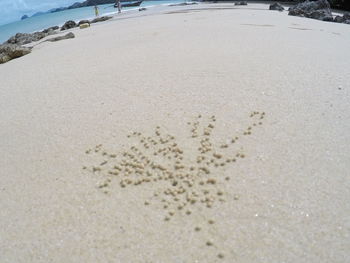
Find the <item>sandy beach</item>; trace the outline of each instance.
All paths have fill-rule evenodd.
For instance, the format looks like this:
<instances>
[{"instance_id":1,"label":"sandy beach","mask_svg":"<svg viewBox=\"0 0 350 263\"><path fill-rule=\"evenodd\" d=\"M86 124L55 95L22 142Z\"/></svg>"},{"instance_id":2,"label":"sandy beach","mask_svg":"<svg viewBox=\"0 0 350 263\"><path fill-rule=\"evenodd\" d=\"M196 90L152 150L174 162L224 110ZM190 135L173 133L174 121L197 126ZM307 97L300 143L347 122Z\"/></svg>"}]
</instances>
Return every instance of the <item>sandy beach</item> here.
<instances>
[{"instance_id":1,"label":"sandy beach","mask_svg":"<svg viewBox=\"0 0 350 263\"><path fill-rule=\"evenodd\" d=\"M150 263L197 262L349 262L350 258L350 121L350 26L290 16L285 12L269 11L267 4L252 4L240 8L229 3L154 8L141 12L129 12L82 30L72 30L77 38L54 43L45 42L35 46L31 54L0 65L0 262L146 262Z\"/></svg>"}]
</instances>

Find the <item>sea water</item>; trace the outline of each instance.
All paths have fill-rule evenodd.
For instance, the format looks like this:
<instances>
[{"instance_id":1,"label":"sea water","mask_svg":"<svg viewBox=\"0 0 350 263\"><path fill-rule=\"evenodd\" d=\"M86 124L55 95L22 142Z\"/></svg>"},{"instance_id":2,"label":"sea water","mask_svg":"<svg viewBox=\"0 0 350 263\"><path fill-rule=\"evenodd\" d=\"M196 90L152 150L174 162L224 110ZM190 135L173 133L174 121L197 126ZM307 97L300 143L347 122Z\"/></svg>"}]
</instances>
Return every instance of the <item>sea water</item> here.
<instances>
[{"instance_id":1,"label":"sea water","mask_svg":"<svg viewBox=\"0 0 350 263\"><path fill-rule=\"evenodd\" d=\"M40 31L46 28L54 26L59 26L63 25L66 21L71 20L78 21L84 19L90 19L95 17L94 7L90 6L91 7L86 7L67 10L59 12L45 14L33 17L27 18L27 19L15 22L0 26L0 43L4 42L9 38L17 33L31 33L36 31ZM182 0L165 0L161 1L143 1L140 7L148 7L158 5L167 5L173 3L185 2ZM110 3L105 5L99 5L99 12L100 16L115 13L116 9ZM122 9L122 11L136 9L140 8L138 7L127 7Z\"/></svg>"}]
</instances>

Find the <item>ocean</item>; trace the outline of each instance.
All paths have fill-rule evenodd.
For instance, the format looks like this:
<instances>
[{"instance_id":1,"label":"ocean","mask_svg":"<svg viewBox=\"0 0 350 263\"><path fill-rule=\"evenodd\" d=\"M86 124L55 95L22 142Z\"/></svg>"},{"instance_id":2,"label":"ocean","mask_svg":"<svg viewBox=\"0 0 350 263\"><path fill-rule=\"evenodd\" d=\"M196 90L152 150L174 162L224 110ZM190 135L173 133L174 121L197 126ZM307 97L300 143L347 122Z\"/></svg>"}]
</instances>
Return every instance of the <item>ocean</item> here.
<instances>
[{"instance_id":1,"label":"ocean","mask_svg":"<svg viewBox=\"0 0 350 263\"><path fill-rule=\"evenodd\" d=\"M63 25L66 21L71 20L78 21L84 19L90 19L95 17L94 8L92 7L85 7L81 8L73 9L54 13L50 13L28 18L24 20L18 21L4 25L0 25L0 43L4 42L9 38L17 33L31 33L36 31L40 31L46 28L53 26L59 26ZM184 2L184 0L163 0L161 1L144 1L140 7L144 7L148 7L158 5L165 5L169 4L174 3ZM105 15L116 13L116 9L110 4L105 5L100 5L99 8L100 16ZM129 7L121 9L123 11L135 9L138 9L139 7Z\"/></svg>"}]
</instances>

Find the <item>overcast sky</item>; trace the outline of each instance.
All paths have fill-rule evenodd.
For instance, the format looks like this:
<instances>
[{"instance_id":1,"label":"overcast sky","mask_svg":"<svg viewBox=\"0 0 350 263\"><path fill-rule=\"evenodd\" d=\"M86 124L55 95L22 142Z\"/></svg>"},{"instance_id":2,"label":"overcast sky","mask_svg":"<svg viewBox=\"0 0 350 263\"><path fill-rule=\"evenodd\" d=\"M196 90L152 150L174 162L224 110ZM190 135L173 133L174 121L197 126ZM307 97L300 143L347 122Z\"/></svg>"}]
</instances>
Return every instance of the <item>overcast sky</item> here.
<instances>
[{"instance_id":1,"label":"overcast sky","mask_svg":"<svg viewBox=\"0 0 350 263\"><path fill-rule=\"evenodd\" d=\"M41 11L46 11L52 8L67 6L75 2L83 2L83 0L0 0L0 25L18 20L25 14L30 15L36 12Z\"/></svg>"}]
</instances>

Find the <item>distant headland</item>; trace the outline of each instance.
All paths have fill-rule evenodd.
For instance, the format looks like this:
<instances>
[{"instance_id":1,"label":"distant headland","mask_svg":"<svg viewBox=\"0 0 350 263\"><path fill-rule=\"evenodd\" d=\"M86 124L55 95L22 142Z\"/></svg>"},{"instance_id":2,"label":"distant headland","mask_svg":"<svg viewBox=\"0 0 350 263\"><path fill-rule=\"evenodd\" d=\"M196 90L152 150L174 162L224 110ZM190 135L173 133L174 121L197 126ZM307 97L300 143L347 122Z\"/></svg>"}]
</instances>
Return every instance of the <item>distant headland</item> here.
<instances>
[{"instance_id":1,"label":"distant headland","mask_svg":"<svg viewBox=\"0 0 350 263\"><path fill-rule=\"evenodd\" d=\"M38 12L32 15L31 17L33 17L49 13L53 13L71 9L79 8L83 7L99 5L106 4L112 4L116 2L115 0L87 0L83 2L77 2L67 7L63 7L55 8L49 10L45 12ZM23 20L29 17L28 15L23 15L21 19L22 20Z\"/></svg>"}]
</instances>

